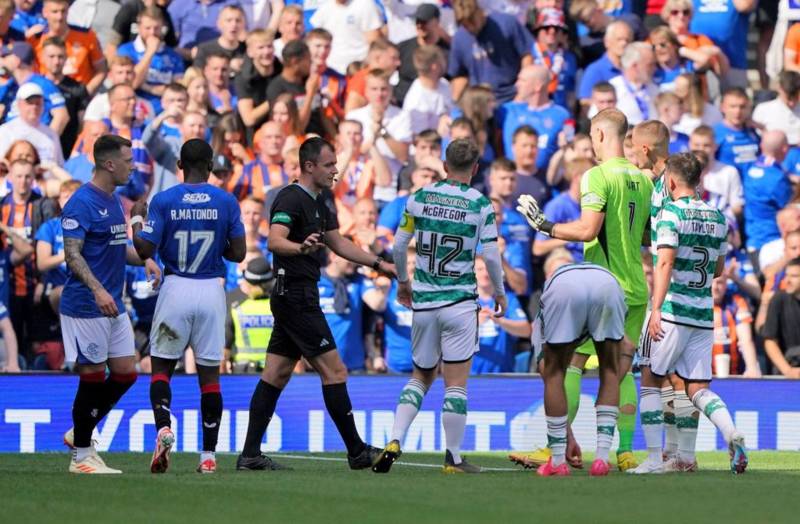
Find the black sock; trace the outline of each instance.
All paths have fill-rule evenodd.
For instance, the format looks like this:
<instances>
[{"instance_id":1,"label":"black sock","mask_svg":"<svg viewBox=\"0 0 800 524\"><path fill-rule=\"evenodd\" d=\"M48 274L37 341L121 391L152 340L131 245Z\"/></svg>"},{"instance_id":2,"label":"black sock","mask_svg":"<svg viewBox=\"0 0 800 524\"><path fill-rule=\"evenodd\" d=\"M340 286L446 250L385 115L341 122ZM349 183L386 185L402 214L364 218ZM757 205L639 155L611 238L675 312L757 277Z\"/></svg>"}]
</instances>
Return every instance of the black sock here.
<instances>
[{"instance_id":1,"label":"black sock","mask_svg":"<svg viewBox=\"0 0 800 524\"><path fill-rule=\"evenodd\" d=\"M97 421L97 415L100 411L104 387L105 372L81 374L77 392L74 400L72 412L74 437L73 441L76 448L90 448L92 433Z\"/></svg>"},{"instance_id":2,"label":"black sock","mask_svg":"<svg viewBox=\"0 0 800 524\"><path fill-rule=\"evenodd\" d=\"M96 419L96 424L100 422L113 408L119 400L134 384L138 376L136 372L128 374L119 374L111 373L105 381L103 394L102 398L103 404L98 413Z\"/></svg>"},{"instance_id":3,"label":"black sock","mask_svg":"<svg viewBox=\"0 0 800 524\"><path fill-rule=\"evenodd\" d=\"M203 451L214 452L216 447L223 407L223 402L219 383L207 384L201 387L201 416L203 424Z\"/></svg>"},{"instance_id":4,"label":"black sock","mask_svg":"<svg viewBox=\"0 0 800 524\"><path fill-rule=\"evenodd\" d=\"M246 439L242 455L246 457L256 457L261 455L261 443L269 423L274 413L277 402L282 390L260 379L250 401L249 419Z\"/></svg>"},{"instance_id":5,"label":"black sock","mask_svg":"<svg viewBox=\"0 0 800 524\"><path fill-rule=\"evenodd\" d=\"M171 427L171 413L170 409L171 401L171 390L170 385L165 375L152 375L150 387L150 398L155 420L156 430L159 431L164 427Z\"/></svg>"},{"instance_id":6,"label":"black sock","mask_svg":"<svg viewBox=\"0 0 800 524\"><path fill-rule=\"evenodd\" d=\"M322 390L326 408L337 428L346 446L350 456L357 456L363 451L366 445L358 434L352 413L352 407L347 388L346 383L322 385Z\"/></svg>"}]
</instances>

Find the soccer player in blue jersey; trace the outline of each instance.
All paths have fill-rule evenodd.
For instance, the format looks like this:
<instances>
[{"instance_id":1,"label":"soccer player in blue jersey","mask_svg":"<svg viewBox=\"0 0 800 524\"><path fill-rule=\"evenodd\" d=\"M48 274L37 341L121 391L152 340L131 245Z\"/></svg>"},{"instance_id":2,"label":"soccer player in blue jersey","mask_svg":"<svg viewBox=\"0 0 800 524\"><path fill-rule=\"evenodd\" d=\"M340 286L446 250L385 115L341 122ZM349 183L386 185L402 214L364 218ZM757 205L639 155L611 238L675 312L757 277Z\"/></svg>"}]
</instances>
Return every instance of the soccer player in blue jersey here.
<instances>
[{"instance_id":1,"label":"soccer player in blue jersey","mask_svg":"<svg viewBox=\"0 0 800 524\"><path fill-rule=\"evenodd\" d=\"M193 348L196 358L201 394L201 414L203 422L203 448L197 472L214 473L216 469L215 451L222 412L222 399L219 383L219 368L223 357L226 304L222 279L226 272L224 259L238 263L244 259L246 251L245 234L238 203L232 195L207 183L213 164L213 150L204 140L192 139L182 145L178 166L184 173L185 182L159 193L153 198L149 210L145 202L137 202L132 209L133 242L137 252L143 258L150 258L157 252L165 267L166 278L158 298L150 336L150 348L152 371L150 394L158 434L150 472L163 474L168 468L170 451L175 442L170 416L171 392L169 382L176 364L188 346Z\"/></svg>"},{"instance_id":2,"label":"soccer player in blue jersey","mask_svg":"<svg viewBox=\"0 0 800 524\"><path fill-rule=\"evenodd\" d=\"M117 136L104 134L94 143L95 172L93 178L74 193L61 213L65 256L69 274L61 296L60 314L66 361L76 362L80 379L72 411L74 427L65 434L65 443L74 447L69 472L83 474L114 474L122 471L109 468L99 456L91 442L92 431L136 380L134 340L131 324L122 300L126 264L144 265L154 278L154 285L158 286L161 276L160 268L151 260L142 261L133 249L127 246L127 226L120 199L115 193L116 188L127 183L132 171L131 141ZM107 366L111 374L106 378Z\"/></svg>"}]
</instances>

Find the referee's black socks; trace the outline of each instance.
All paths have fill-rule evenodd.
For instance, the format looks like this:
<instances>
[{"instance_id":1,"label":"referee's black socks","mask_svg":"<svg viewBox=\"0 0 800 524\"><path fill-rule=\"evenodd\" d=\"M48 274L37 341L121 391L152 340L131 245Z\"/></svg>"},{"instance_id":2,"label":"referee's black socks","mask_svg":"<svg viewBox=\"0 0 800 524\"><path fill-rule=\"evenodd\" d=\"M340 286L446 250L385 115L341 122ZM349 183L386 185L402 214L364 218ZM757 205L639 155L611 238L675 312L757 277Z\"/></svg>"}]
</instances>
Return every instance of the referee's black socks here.
<instances>
[{"instance_id":1,"label":"referee's black socks","mask_svg":"<svg viewBox=\"0 0 800 524\"><path fill-rule=\"evenodd\" d=\"M361 438L356 428L352 411L352 407L347 388L346 383L342 383L322 385L322 390L325 404L328 412L335 424L348 450L348 455L353 456L359 455L364 449L366 445Z\"/></svg>"},{"instance_id":2,"label":"referee's black socks","mask_svg":"<svg viewBox=\"0 0 800 524\"><path fill-rule=\"evenodd\" d=\"M258 457L261 453L261 443L266 432L267 427L274 413L277 402L282 390L260 379L251 398L249 413L249 419L247 433L245 443L242 454L245 457Z\"/></svg>"}]
</instances>

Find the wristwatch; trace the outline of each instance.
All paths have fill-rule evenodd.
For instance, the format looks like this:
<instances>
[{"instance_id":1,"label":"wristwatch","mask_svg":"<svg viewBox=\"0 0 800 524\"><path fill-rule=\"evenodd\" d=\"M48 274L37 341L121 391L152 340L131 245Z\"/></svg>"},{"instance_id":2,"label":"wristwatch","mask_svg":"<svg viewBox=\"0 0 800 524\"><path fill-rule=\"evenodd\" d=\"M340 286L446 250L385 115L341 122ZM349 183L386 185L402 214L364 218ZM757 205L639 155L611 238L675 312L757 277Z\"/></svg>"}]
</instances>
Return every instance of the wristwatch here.
<instances>
[{"instance_id":1,"label":"wristwatch","mask_svg":"<svg viewBox=\"0 0 800 524\"><path fill-rule=\"evenodd\" d=\"M378 256L373 263L371 267L372 267L373 270L378 270L380 266L380 265L384 260L382 257Z\"/></svg>"}]
</instances>

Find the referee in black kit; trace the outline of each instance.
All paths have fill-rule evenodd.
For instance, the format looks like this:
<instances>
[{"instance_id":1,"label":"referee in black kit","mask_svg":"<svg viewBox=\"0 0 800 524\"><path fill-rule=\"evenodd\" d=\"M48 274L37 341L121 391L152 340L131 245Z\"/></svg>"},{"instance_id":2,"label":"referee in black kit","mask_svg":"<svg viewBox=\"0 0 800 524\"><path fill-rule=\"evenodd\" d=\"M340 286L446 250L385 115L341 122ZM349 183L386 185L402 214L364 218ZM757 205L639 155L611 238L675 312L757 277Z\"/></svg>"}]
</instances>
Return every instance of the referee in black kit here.
<instances>
[{"instance_id":1,"label":"referee in black kit","mask_svg":"<svg viewBox=\"0 0 800 524\"><path fill-rule=\"evenodd\" d=\"M340 235L337 217L324 203L321 191L331 188L337 173L335 152L332 145L317 136L305 141L300 148L301 174L298 181L282 189L278 194L270 210L269 250L274 254L274 266L277 276L271 302L275 323L267 350L266 365L251 399L247 434L244 448L237 461L237 470L268 470L287 469L261 453L260 446L282 390L288 384L297 360L304 356L320 375L325 405L348 450L348 462L351 469L369 469L381 450L365 444L357 432L346 385L347 371L337 351L334 339L319 304L318 283L320 276L320 259L317 252L326 246L338 255L355 263L371 267L387 275L395 276L395 266L364 251Z\"/></svg>"}]
</instances>

